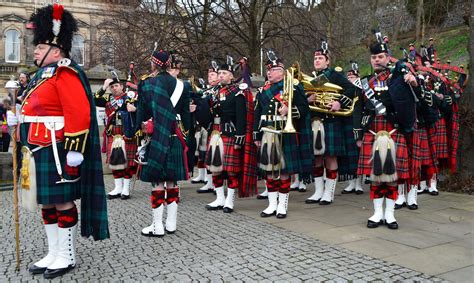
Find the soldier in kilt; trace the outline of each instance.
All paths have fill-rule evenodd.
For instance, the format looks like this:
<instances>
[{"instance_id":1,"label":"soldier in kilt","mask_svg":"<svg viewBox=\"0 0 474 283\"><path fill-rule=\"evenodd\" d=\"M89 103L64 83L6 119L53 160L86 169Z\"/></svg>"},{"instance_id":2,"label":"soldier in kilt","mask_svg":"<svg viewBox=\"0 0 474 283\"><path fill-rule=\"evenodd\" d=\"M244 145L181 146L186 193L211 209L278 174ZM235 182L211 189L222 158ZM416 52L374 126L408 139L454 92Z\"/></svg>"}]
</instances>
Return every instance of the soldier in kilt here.
<instances>
[{"instance_id":1,"label":"soldier in kilt","mask_svg":"<svg viewBox=\"0 0 474 283\"><path fill-rule=\"evenodd\" d=\"M180 69L168 51L154 51L151 57L152 74L140 82L138 90L139 96L137 111L137 125L141 125L146 136L144 145L145 151L143 158L146 162L139 176L142 181L152 183L153 189L151 193L152 219L152 224L142 229L142 235L156 237L163 237L165 232L172 233L176 232L177 211L180 198L178 181L188 179L187 158L185 136L190 126L190 118L189 108L190 98L183 82L175 77ZM165 204L167 208L167 215L165 228L162 221Z\"/></svg>"},{"instance_id":2,"label":"soldier in kilt","mask_svg":"<svg viewBox=\"0 0 474 283\"><path fill-rule=\"evenodd\" d=\"M198 160L197 164L198 170L198 176L190 181L193 183L199 183L204 181L205 185L197 190L198 193L203 193L214 192L214 187L212 179L212 173L206 168L205 161L206 154L207 150L207 146L211 135L212 129L205 128L208 125L203 125L199 124L199 133L197 141ZM208 69L208 84L206 89L199 93L200 97L197 97L196 100L201 101L206 101L208 96L213 94L212 93L218 90L219 86L218 71L218 66L216 61L212 61L210 66ZM199 102L195 101L194 106L193 112L196 111L196 108Z\"/></svg>"},{"instance_id":3,"label":"soldier in kilt","mask_svg":"<svg viewBox=\"0 0 474 283\"><path fill-rule=\"evenodd\" d=\"M352 132L353 122L351 118L343 117L335 114L311 111L312 126L314 139L313 149L314 148L315 161L313 174L315 186L315 193L307 199L306 203L310 204L317 203L321 205L328 205L333 202L335 189L338 177L338 170L341 171L340 176L341 180L355 178L355 167L351 174L347 168L343 168L347 163L339 163L338 159L349 155L347 143L355 143L354 137ZM337 112L343 107L349 107L355 95L355 87L345 76L342 72L342 68L329 68L330 62L329 52L327 44L324 40L319 48L314 54L314 67L316 71L315 75L320 79L325 80L342 88L343 92L337 100L330 102L328 111ZM315 94L308 96L308 101L311 105L316 99ZM353 147L355 152L355 144Z\"/></svg>"},{"instance_id":4,"label":"soldier in kilt","mask_svg":"<svg viewBox=\"0 0 474 283\"><path fill-rule=\"evenodd\" d=\"M102 87L94 95L96 105L100 107L105 107L105 111L107 118L103 134L106 154L106 162L112 170L115 187L108 195L109 199L121 198L123 200L130 198L130 186L131 180L136 171L137 166L135 159L137 148L137 139L134 133L136 118L135 114L136 110L134 97L129 97L123 90L123 86L117 77L112 78L114 79L109 78L105 80ZM106 93L107 88L110 88L110 93Z\"/></svg>"},{"instance_id":5,"label":"soldier in kilt","mask_svg":"<svg viewBox=\"0 0 474 283\"><path fill-rule=\"evenodd\" d=\"M33 42L36 46L34 52L35 65L39 67L25 91L20 112L19 136L22 144L23 159L21 172L22 204L27 209L36 210L37 204L43 205L41 211L47 238L48 252L46 256L29 267L29 271L34 274L44 274L44 278L50 279L65 274L76 266L76 235L78 223L78 212L74 201L81 198L81 235L85 237L93 236L94 240L101 240L109 237L106 207L106 202L95 108L88 80L81 68L69 58L73 34L77 31L77 24L71 13L58 4L53 4L36 10L30 19L35 25Z\"/></svg>"},{"instance_id":6,"label":"soldier in kilt","mask_svg":"<svg viewBox=\"0 0 474 283\"><path fill-rule=\"evenodd\" d=\"M357 166L359 155L360 147L361 143L356 143L355 138L353 143L348 140L347 145L348 152L347 155L337 160L342 164L348 164L347 166L351 175L357 171ZM354 98L358 97L357 103L362 103L363 99L360 82L359 70L357 62L351 62L351 69L347 71L346 75L349 81L353 83L356 87L356 94ZM363 188L362 184L363 180L363 175L355 175L353 179L348 175L349 182L348 186L341 191L342 194L347 194L354 193L358 195L363 194ZM356 115L352 115L349 119L353 119L353 124L347 123L344 124L347 135L354 131L354 125L357 125L357 121L361 118ZM355 129L356 132L361 129Z\"/></svg>"},{"instance_id":7,"label":"soldier in kilt","mask_svg":"<svg viewBox=\"0 0 474 283\"><path fill-rule=\"evenodd\" d=\"M291 109L291 118L296 130L294 133L281 133L288 121L289 106L288 94L284 88L285 71L283 63L272 50L268 54L269 59L266 66L268 80L262 90L257 94L254 121L254 140L259 150L259 167L263 174L267 185L269 206L261 212L261 217L268 217L276 215L277 218L286 218L290 188L290 174L302 173L302 177L310 177L312 161L311 146L311 136L308 104L301 84L294 86L292 81L290 87L294 88Z\"/></svg>"},{"instance_id":8,"label":"soldier in kilt","mask_svg":"<svg viewBox=\"0 0 474 283\"><path fill-rule=\"evenodd\" d=\"M224 213L232 213L234 209L234 203L235 195L241 186L242 173L244 166L244 148L246 137L247 113L253 109L247 109L247 97L250 91L245 84L237 85L232 83L234 79L233 60L229 55L227 63L220 66L218 72L219 83L223 86L214 94L205 99L206 104L200 110L199 116L208 116L212 124L212 130L206 155L206 166L212 172L216 195L216 200L206 205L206 209L211 210L223 209ZM227 196L225 196L224 189L224 180L227 180Z\"/></svg>"},{"instance_id":9,"label":"soldier in kilt","mask_svg":"<svg viewBox=\"0 0 474 283\"><path fill-rule=\"evenodd\" d=\"M370 189L370 196L374 204L374 215L368 219L367 228L375 228L384 223L391 229L398 229L398 224L394 216L394 208L397 195L397 182L406 182L410 177L408 162L408 152L407 143L399 125L400 121L395 114L395 105L390 94L393 90L389 91L389 87L401 87L391 84L392 76L391 72L386 68L390 61L386 44L380 40L370 46L371 55L370 60L375 73L368 78L368 82L363 80L362 84L366 96L373 92L375 101L364 99L357 111L361 118L359 130L355 134L361 146L357 175L371 175L372 182ZM411 73L403 76L399 82L405 84L417 85L416 79ZM405 104L405 108L410 109L415 106L414 102L413 105ZM385 214L383 210L383 200L386 199ZM376 107L380 102L385 112L380 107Z\"/></svg>"}]
</instances>

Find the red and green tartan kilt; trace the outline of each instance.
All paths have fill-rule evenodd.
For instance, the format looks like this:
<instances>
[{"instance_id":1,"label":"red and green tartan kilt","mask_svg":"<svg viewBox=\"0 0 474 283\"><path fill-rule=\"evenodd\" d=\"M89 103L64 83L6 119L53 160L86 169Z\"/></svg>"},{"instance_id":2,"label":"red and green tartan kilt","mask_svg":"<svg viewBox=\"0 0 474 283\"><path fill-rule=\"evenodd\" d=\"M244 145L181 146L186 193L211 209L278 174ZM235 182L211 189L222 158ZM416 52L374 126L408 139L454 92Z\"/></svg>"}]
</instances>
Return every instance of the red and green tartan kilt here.
<instances>
[{"instance_id":1,"label":"red and green tartan kilt","mask_svg":"<svg viewBox=\"0 0 474 283\"><path fill-rule=\"evenodd\" d=\"M398 179L410 179L408 149L407 144L404 136L397 130L391 135L396 145L396 166ZM364 135L359 157L357 175L370 175L372 171L372 146L376 137L371 133L367 131ZM383 116L380 115L375 117L375 118L371 125L371 130L376 133L379 131L384 130L389 132L394 129L394 125Z\"/></svg>"},{"instance_id":2,"label":"red and green tartan kilt","mask_svg":"<svg viewBox=\"0 0 474 283\"><path fill-rule=\"evenodd\" d=\"M414 131L406 136L405 136L408 148L409 157L410 179L412 182L409 184L415 184L419 183L419 177L421 172L421 168L423 156L422 147L420 136L421 134L420 130L417 126Z\"/></svg>"},{"instance_id":3,"label":"red and green tartan kilt","mask_svg":"<svg viewBox=\"0 0 474 283\"><path fill-rule=\"evenodd\" d=\"M60 180L56 167L52 147L50 146L39 150L33 153L35 161L36 171L37 193L37 202L44 205L51 204L58 204L73 201L81 198L81 182L56 184L56 182ZM72 180L77 178L77 176L73 177L68 175L65 169L67 151L64 150L64 145L62 142L57 144L58 152L64 178L68 180ZM30 146L31 150L37 146Z\"/></svg>"},{"instance_id":4,"label":"red and green tartan kilt","mask_svg":"<svg viewBox=\"0 0 474 283\"><path fill-rule=\"evenodd\" d=\"M428 170L436 170L436 168L437 160L435 155L434 146L429 140L428 136L427 129L423 127L422 126L419 130L420 147L421 159L421 165L424 166L428 167Z\"/></svg>"},{"instance_id":5,"label":"red and green tartan kilt","mask_svg":"<svg viewBox=\"0 0 474 283\"><path fill-rule=\"evenodd\" d=\"M324 156L346 156L346 148L344 130L343 121L339 117L329 120L323 121L324 128L325 132L325 151Z\"/></svg>"},{"instance_id":6,"label":"red and green tartan kilt","mask_svg":"<svg viewBox=\"0 0 474 283\"><path fill-rule=\"evenodd\" d=\"M127 160L127 166L130 167L138 165L135 161L137 149L138 147L136 137L129 139L124 137L125 144L125 148ZM106 162L109 163L110 155L112 151L113 136L107 136L106 135L107 141ZM121 133L119 132L115 134L117 134L121 135Z\"/></svg>"},{"instance_id":7,"label":"red and green tartan kilt","mask_svg":"<svg viewBox=\"0 0 474 283\"><path fill-rule=\"evenodd\" d=\"M224 146L223 171L234 173L239 173L242 171L243 159L242 148L236 149L234 148L235 142L235 137L231 137L223 135L221 135L223 142Z\"/></svg>"},{"instance_id":8,"label":"red and green tartan kilt","mask_svg":"<svg viewBox=\"0 0 474 283\"><path fill-rule=\"evenodd\" d=\"M223 152L223 171L230 173L239 173L242 171L243 163L243 148L236 149L234 148L235 142L235 137L231 137L223 135L221 135L224 147ZM210 153L210 148L210 144L208 141L208 150L206 154L206 161ZM214 127L215 131L219 129L219 127Z\"/></svg>"},{"instance_id":9,"label":"red and green tartan kilt","mask_svg":"<svg viewBox=\"0 0 474 283\"><path fill-rule=\"evenodd\" d=\"M448 146L448 141L446 123L443 117L436 122L436 123L434 127L434 133L432 129L430 135L433 135L434 141L436 148L436 158L439 159L446 159L449 157Z\"/></svg>"},{"instance_id":10,"label":"red and green tartan kilt","mask_svg":"<svg viewBox=\"0 0 474 283\"><path fill-rule=\"evenodd\" d=\"M457 108L457 105L453 105L453 114L450 120L447 121L447 126L446 128L447 132L449 152L448 167L451 173L455 173L457 169L457 155L459 143L459 129L460 125L459 120L460 119Z\"/></svg>"}]
</instances>

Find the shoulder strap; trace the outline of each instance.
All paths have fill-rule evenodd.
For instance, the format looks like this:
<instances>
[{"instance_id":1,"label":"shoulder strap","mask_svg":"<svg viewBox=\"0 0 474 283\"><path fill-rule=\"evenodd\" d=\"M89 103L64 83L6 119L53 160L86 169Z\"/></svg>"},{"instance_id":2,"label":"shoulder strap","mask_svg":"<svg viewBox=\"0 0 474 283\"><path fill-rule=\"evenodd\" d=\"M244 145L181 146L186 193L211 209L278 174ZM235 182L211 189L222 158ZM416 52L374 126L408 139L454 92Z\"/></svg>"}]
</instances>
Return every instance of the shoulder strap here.
<instances>
[{"instance_id":1,"label":"shoulder strap","mask_svg":"<svg viewBox=\"0 0 474 283\"><path fill-rule=\"evenodd\" d=\"M177 79L176 85L174 90L173 94L172 94L170 99L173 105L173 107L175 107L179 100L183 92L184 87L184 83L181 80Z\"/></svg>"}]
</instances>

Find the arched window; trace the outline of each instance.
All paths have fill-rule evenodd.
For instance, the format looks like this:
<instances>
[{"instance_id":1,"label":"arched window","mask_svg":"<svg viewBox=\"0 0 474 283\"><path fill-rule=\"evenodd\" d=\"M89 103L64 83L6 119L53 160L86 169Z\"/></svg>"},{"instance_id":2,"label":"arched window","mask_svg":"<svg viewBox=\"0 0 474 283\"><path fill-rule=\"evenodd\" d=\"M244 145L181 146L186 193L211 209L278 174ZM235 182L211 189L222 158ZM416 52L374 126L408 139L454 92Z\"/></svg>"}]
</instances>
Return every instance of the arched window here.
<instances>
[{"instance_id":1,"label":"arched window","mask_svg":"<svg viewBox=\"0 0 474 283\"><path fill-rule=\"evenodd\" d=\"M20 61L20 34L17 30L11 29L6 31L5 36L5 61L8 63L19 63Z\"/></svg>"},{"instance_id":2,"label":"arched window","mask_svg":"<svg viewBox=\"0 0 474 283\"><path fill-rule=\"evenodd\" d=\"M102 63L110 66L114 66L115 62L115 52L114 43L113 39L109 36L105 35L101 37L100 41L101 61Z\"/></svg>"},{"instance_id":3,"label":"arched window","mask_svg":"<svg viewBox=\"0 0 474 283\"><path fill-rule=\"evenodd\" d=\"M83 66L85 62L85 55L84 38L80 35L77 34L73 36L71 52L70 56L78 65Z\"/></svg>"}]
</instances>

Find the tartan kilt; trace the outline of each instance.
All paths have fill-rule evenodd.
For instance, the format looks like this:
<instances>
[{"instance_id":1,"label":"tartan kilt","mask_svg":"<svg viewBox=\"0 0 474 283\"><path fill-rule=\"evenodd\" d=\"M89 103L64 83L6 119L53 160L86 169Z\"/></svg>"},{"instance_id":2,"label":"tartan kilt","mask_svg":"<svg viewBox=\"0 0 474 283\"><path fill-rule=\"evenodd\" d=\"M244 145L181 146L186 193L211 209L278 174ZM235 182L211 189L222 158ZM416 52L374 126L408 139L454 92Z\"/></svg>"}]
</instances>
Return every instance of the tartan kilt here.
<instances>
[{"instance_id":1,"label":"tartan kilt","mask_svg":"<svg viewBox=\"0 0 474 283\"><path fill-rule=\"evenodd\" d=\"M428 132L426 128L423 127L419 129L420 133L419 135L421 148L420 147L421 159L421 165L429 168L429 170L436 170L437 164L437 160L435 155L435 151L434 145L430 140L428 136Z\"/></svg>"},{"instance_id":2,"label":"tartan kilt","mask_svg":"<svg viewBox=\"0 0 474 283\"><path fill-rule=\"evenodd\" d=\"M299 142L297 134L282 134L282 153L284 160L284 167L280 171L281 174L299 174L301 171L301 166L299 154ZM272 171L266 171L259 168L263 175L268 174L272 174ZM274 173L278 173L277 170L274 170ZM259 149L259 161L260 159L260 151Z\"/></svg>"},{"instance_id":3,"label":"tartan kilt","mask_svg":"<svg viewBox=\"0 0 474 283\"><path fill-rule=\"evenodd\" d=\"M415 183L410 184L414 184L418 183L419 176L420 176L422 161L426 153L422 147L421 139L422 131L419 127L415 127L414 131L407 136L406 137L407 146L408 146L410 173L411 177L409 178Z\"/></svg>"},{"instance_id":4,"label":"tartan kilt","mask_svg":"<svg viewBox=\"0 0 474 283\"><path fill-rule=\"evenodd\" d=\"M324 128L325 132L325 151L324 155L329 156L342 156L346 155L346 144L344 134L344 127L342 119L336 118L338 119L332 119L329 121L327 120L323 121Z\"/></svg>"},{"instance_id":5,"label":"tartan kilt","mask_svg":"<svg viewBox=\"0 0 474 283\"><path fill-rule=\"evenodd\" d=\"M352 117L344 117L346 121L345 122L343 127L344 131L344 138L346 146L346 155L338 157L338 181L344 181L352 179L356 177L356 175L360 149L358 148L354 137L352 121Z\"/></svg>"},{"instance_id":6,"label":"tartan kilt","mask_svg":"<svg viewBox=\"0 0 474 283\"><path fill-rule=\"evenodd\" d=\"M134 161L136 157L137 147L138 149L137 141L136 137L135 137L131 139L126 138L123 136L125 143L125 148L127 160L127 167L132 167L137 165L138 164ZM106 162L109 163L110 155L112 151L113 136L106 136L107 138Z\"/></svg>"},{"instance_id":7,"label":"tartan kilt","mask_svg":"<svg viewBox=\"0 0 474 283\"><path fill-rule=\"evenodd\" d=\"M44 205L51 204L58 204L76 200L81 198L81 182L56 184L56 182L60 180L55 164L52 146L48 146L33 153L36 167L37 197L37 202ZM64 150L64 143L60 141L57 145L58 152L64 178L70 180L77 178L68 175L65 169L67 151ZM30 150L37 146L29 146Z\"/></svg>"},{"instance_id":8,"label":"tartan kilt","mask_svg":"<svg viewBox=\"0 0 474 283\"><path fill-rule=\"evenodd\" d=\"M176 135L172 135L170 145L169 151L166 159L166 163L163 165L165 177L164 177L163 181L177 181L186 180L186 168L187 164L184 164L184 159L183 157L184 151L182 143Z\"/></svg>"},{"instance_id":9,"label":"tartan kilt","mask_svg":"<svg viewBox=\"0 0 474 283\"><path fill-rule=\"evenodd\" d=\"M446 123L444 118L440 118L435 124L434 129L429 130L431 131L430 136L432 135L436 150L436 158L439 159L446 159L449 157L448 148L448 141Z\"/></svg>"},{"instance_id":10,"label":"tartan kilt","mask_svg":"<svg viewBox=\"0 0 474 283\"><path fill-rule=\"evenodd\" d=\"M235 137L225 136L227 135L221 135L223 143L223 158L222 162L223 166L223 171L230 173L239 173L242 171L243 163L243 148L236 149L234 148L235 142ZM208 150L206 154L206 161L209 154L213 154L210 151L210 144L208 141Z\"/></svg>"},{"instance_id":11,"label":"tartan kilt","mask_svg":"<svg viewBox=\"0 0 474 283\"><path fill-rule=\"evenodd\" d=\"M410 179L409 165L408 148L404 135L397 130L391 135L396 145L396 167L398 179ZM370 175L372 171L372 146L376 137L372 133L366 132L363 137L358 163L357 175ZM389 132L394 129L394 125L383 116L377 115L369 128L376 133L379 131L384 130Z\"/></svg>"}]
</instances>

